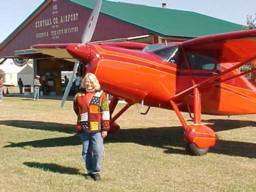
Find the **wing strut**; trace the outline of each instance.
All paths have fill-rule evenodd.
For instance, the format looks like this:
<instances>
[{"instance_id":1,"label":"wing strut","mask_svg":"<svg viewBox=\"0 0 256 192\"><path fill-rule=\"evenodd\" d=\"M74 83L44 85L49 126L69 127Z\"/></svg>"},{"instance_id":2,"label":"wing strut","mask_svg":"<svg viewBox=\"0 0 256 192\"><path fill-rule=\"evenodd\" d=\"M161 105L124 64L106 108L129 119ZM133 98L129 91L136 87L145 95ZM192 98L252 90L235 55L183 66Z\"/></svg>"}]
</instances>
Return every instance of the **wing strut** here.
<instances>
[{"instance_id":1,"label":"wing strut","mask_svg":"<svg viewBox=\"0 0 256 192\"><path fill-rule=\"evenodd\" d=\"M196 88L201 88L206 86L215 81L220 79L223 76L236 69L237 69L242 66L246 63L247 63L252 60L255 59L255 56L252 57L242 62L231 67L232 68L227 69L220 74L215 75L201 82L196 84L196 83L192 86L187 89L184 90L178 93L172 97L172 100L174 100L186 94L187 94Z\"/></svg>"}]
</instances>

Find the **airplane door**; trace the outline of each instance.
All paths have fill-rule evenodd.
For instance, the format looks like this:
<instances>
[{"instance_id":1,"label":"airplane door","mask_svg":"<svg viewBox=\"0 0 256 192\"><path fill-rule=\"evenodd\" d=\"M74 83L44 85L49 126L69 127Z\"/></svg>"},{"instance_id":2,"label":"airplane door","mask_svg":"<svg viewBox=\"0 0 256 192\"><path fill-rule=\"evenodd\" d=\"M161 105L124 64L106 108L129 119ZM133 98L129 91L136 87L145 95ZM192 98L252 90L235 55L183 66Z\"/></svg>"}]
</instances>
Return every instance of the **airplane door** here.
<instances>
[{"instance_id":1,"label":"airplane door","mask_svg":"<svg viewBox=\"0 0 256 192\"><path fill-rule=\"evenodd\" d=\"M218 62L214 59L205 55L194 52L188 52L180 57L180 61L177 67L177 90L176 94L189 88L194 85L199 83L219 73L219 66ZM202 109L206 111L213 109L218 109L218 103L220 95L220 84L217 82L215 82L215 85L210 88L201 89L200 92L202 100ZM192 91L191 93L186 95L181 99L185 102L192 107L193 93Z\"/></svg>"}]
</instances>

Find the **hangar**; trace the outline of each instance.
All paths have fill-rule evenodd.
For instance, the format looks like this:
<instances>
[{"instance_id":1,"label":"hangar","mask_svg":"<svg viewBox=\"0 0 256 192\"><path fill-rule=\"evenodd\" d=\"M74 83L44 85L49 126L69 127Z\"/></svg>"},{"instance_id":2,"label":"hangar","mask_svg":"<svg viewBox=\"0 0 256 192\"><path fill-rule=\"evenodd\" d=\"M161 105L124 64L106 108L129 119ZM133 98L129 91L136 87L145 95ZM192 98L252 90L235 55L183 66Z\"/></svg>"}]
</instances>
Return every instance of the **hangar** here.
<instances>
[{"instance_id":1,"label":"hangar","mask_svg":"<svg viewBox=\"0 0 256 192\"><path fill-rule=\"evenodd\" d=\"M34 59L34 72L42 77L45 94L52 93L58 95L62 95L61 80L61 75L63 71L71 71L73 67L73 63L67 60L51 58L34 52L30 49L31 45L37 44L54 43L79 43L85 26L90 15L91 11L94 6L94 1L88 0L45 0L22 24L1 43L0 48L0 58L12 58L26 56ZM179 41L205 35L235 31L243 29L244 26L211 17L193 12L147 6L103 0L102 9L92 41L119 40L128 40L139 41L149 43L161 43L175 41Z\"/></svg>"}]
</instances>

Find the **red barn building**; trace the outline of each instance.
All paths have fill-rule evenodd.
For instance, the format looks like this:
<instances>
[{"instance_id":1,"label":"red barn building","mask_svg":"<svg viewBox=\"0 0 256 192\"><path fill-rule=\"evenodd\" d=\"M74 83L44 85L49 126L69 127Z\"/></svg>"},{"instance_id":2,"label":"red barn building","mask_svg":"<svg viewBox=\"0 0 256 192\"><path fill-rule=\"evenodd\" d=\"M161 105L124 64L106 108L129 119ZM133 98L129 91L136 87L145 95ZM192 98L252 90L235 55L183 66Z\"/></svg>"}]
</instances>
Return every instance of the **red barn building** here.
<instances>
[{"instance_id":1,"label":"red barn building","mask_svg":"<svg viewBox=\"0 0 256 192\"><path fill-rule=\"evenodd\" d=\"M30 45L45 43L77 43L81 42L81 37L92 9L94 6L95 2L91 0L46 0L5 40L0 44L0 58L12 58L25 55L34 58L34 67L35 73L40 75L45 81L45 93L54 92L58 95L62 94L61 87L61 71L70 71L73 67L73 63L69 61L51 58L36 53L30 50ZM204 35L241 30L243 26L211 17L193 12L162 8L151 7L147 6L124 3L107 1L103 0L102 10L98 22L92 41L116 39L126 39L126 38L149 43L165 42L170 41L179 41ZM51 82L48 86L48 79Z\"/></svg>"}]
</instances>

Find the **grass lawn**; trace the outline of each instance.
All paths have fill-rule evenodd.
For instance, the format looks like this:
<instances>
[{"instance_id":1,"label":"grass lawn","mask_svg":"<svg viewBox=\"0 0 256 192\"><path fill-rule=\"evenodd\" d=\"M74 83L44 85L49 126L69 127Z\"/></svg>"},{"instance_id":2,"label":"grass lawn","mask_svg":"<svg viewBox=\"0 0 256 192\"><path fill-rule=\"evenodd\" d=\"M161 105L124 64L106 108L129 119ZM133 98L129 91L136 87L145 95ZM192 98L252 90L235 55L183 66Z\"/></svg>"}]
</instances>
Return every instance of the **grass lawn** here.
<instances>
[{"instance_id":1,"label":"grass lawn","mask_svg":"<svg viewBox=\"0 0 256 192\"><path fill-rule=\"evenodd\" d=\"M60 100L48 99L42 99L38 101L34 101L28 98L18 97L5 97L0 106L0 192L46 192L50 191L57 192L80 192L84 191L91 192L97 191L112 192L159 192L163 191L167 192L176 191L181 192L192 191L205 192L215 191L236 192L241 191L256 192L256 115L227 117L203 116L204 122L214 129L217 133L219 138L218 144L205 155L201 157L191 156L185 153L181 126L173 111L152 108L147 116L139 115L136 106L131 107L118 121L122 128L118 133L109 136L105 142L105 150L102 173L102 181L96 183L84 178L84 167L81 155L81 146L79 137L73 131L73 127L76 117L72 110L72 105L71 101L66 102L64 109L60 109Z\"/></svg>"}]
</instances>

